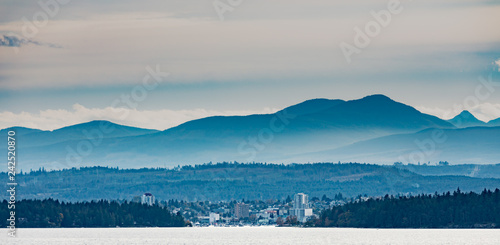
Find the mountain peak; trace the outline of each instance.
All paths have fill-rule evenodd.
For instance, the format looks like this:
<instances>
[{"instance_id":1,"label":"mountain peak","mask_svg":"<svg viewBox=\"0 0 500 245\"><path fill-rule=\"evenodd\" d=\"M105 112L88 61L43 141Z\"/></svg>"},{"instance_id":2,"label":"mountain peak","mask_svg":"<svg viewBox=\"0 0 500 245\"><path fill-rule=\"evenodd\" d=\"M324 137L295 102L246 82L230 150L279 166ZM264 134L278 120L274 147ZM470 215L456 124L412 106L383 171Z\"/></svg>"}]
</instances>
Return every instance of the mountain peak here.
<instances>
[{"instance_id":1,"label":"mountain peak","mask_svg":"<svg viewBox=\"0 0 500 245\"><path fill-rule=\"evenodd\" d=\"M319 112L324 110L335 106L346 102L344 100L336 99L334 100L322 98L319 98L315 99L307 100L298 104L288 107L283 110L286 110L288 114L299 115L304 115Z\"/></svg>"},{"instance_id":2,"label":"mountain peak","mask_svg":"<svg viewBox=\"0 0 500 245\"><path fill-rule=\"evenodd\" d=\"M17 136L22 135L23 135L36 132L42 132L42 130L18 126L13 126L15 127L4 128L6 129L1 129L0 132L1 135L5 134L6 135L8 131L12 131L11 130L15 131L15 132Z\"/></svg>"},{"instance_id":3,"label":"mountain peak","mask_svg":"<svg viewBox=\"0 0 500 245\"><path fill-rule=\"evenodd\" d=\"M393 100L387 96L382 94L375 94L360 98L362 99L353 100L360 103L367 104L369 104L373 106L380 106L380 107L384 106L384 107L389 105L402 104Z\"/></svg>"},{"instance_id":4,"label":"mountain peak","mask_svg":"<svg viewBox=\"0 0 500 245\"><path fill-rule=\"evenodd\" d=\"M392 99L385 95L381 94L372 94L374 95L370 95L363 98L360 100L367 100L384 101L393 101Z\"/></svg>"},{"instance_id":5,"label":"mountain peak","mask_svg":"<svg viewBox=\"0 0 500 245\"><path fill-rule=\"evenodd\" d=\"M471 112L467 110L463 110L461 113L454 117L454 119L462 118L463 119L467 121L481 121L475 117Z\"/></svg>"},{"instance_id":6,"label":"mountain peak","mask_svg":"<svg viewBox=\"0 0 500 245\"><path fill-rule=\"evenodd\" d=\"M459 128L471 127L480 126L486 126L486 123L476 118L472 113L467 110L463 110L462 112L453 118L447 121Z\"/></svg>"},{"instance_id":7,"label":"mountain peak","mask_svg":"<svg viewBox=\"0 0 500 245\"><path fill-rule=\"evenodd\" d=\"M456 115L464 118L475 118L475 117L472 113L467 110L463 110L459 115Z\"/></svg>"},{"instance_id":8,"label":"mountain peak","mask_svg":"<svg viewBox=\"0 0 500 245\"><path fill-rule=\"evenodd\" d=\"M53 130L53 131L64 130L79 128L95 127L101 125L107 125L105 126L114 125L119 125L109 121L103 120L92 120L94 121L85 122L72 125L63 127L58 129Z\"/></svg>"}]
</instances>

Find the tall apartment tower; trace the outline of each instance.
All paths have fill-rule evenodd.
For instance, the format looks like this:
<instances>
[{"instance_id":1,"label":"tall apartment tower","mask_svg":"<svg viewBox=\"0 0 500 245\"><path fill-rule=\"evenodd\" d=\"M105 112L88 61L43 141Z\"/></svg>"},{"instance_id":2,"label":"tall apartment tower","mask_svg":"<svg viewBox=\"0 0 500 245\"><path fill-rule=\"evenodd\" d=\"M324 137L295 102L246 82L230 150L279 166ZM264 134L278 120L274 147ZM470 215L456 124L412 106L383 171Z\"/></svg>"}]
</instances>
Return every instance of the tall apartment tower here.
<instances>
[{"instance_id":1,"label":"tall apartment tower","mask_svg":"<svg viewBox=\"0 0 500 245\"><path fill-rule=\"evenodd\" d=\"M307 195L303 193L299 193L294 195L294 209L305 209L309 208L308 201L308 195Z\"/></svg>"},{"instance_id":2,"label":"tall apartment tower","mask_svg":"<svg viewBox=\"0 0 500 245\"><path fill-rule=\"evenodd\" d=\"M141 204L146 204L150 206L154 205L155 203L155 197L150 193L145 193L141 198Z\"/></svg>"},{"instance_id":3,"label":"tall apartment tower","mask_svg":"<svg viewBox=\"0 0 500 245\"><path fill-rule=\"evenodd\" d=\"M302 222L306 222L307 218L313 215L312 213L312 209L309 208L308 199L308 195L307 195L303 193L299 193L294 195L294 200L293 209L291 210L291 214L296 216L298 221Z\"/></svg>"}]
</instances>

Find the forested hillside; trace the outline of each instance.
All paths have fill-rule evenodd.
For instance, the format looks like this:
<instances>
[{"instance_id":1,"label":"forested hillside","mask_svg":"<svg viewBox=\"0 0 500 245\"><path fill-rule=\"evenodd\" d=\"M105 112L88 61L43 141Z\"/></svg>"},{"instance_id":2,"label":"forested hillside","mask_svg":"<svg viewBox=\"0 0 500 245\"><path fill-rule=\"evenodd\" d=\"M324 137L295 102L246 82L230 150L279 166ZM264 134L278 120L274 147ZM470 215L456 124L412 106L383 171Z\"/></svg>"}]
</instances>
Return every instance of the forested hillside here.
<instances>
[{"instance_id":1,"label":"forested hillside","mask_svg":"<svg viewBox=\"0 0 500 245\"><path fill-rule=\"evenodd\" d=\"M16 178L19 198L34 199L54 198L63 201L106 200L129 200L146 192L152 192L158 200L169 200L173 199L189 201L204 200L215 201L226 200L257 199L261 200L274 199L283 200L289 195L301 192L306 193L311 197L333 196L340 193L347 197L354 197L359 195L380 196L387 194L414 194L452 191L459 187L464 191L481 191L485 188L494 189L500 186L500 178L476 178L464 176L424 176L398 167L353 163L338 164L327 163L282 165L259 163L248 164L234 163L219 163L178 167L171 169L123 169L100 167L92 167L54 171L39 170L29 173L18 174ZM7 198L6 192L3 197Z\"/></svg>"},{"instance_id":2,"label":"forested hillside","mask_svg":"<svg viewBox=\"0 0 500 245\"><path fill-rule=\"evenodd\" d=\"M324 227L348 227L371 228L496 228L500 228L500 190L496 188L494 192L485 189L481 194L471 193L463 193L459 189L452 193L448 192L441 195L436 194L432 195L422 195L407 197L400 197L386 196L379 200L370 199L364 202L350 203L323 211L318 220L311 221L309 225Z\"/></svg>"},{"instance_id":3,"label":"forested hillside","mask_svg":"<svg viewBox=\"0 0 500 245\"><path fill-rule=\"evenodd\" d=\"M105 200L86 202L66 203L51 199L44 200L24 200L16 202L16 220L18 228L24 228L28 227L39 228L76 227L178 227L186 226L183 216L175 215L168 210L157 205L151 206L143 205L139 203L129 202L119 203L115 201L105 201ZM7 221L9 213L7 201L3 201L0 207L0 217L7 227Z\"/></svg>"}]
</instances>

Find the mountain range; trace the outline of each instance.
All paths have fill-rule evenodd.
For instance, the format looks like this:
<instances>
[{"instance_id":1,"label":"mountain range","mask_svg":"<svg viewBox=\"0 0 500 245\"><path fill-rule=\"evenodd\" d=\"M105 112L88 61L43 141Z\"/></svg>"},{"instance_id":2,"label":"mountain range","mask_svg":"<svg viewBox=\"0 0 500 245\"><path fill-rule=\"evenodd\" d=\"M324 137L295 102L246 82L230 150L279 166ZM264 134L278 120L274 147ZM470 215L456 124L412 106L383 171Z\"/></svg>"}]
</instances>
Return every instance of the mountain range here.
<instances>
[{"instance_id":1,"label":"mountain range","mask_svg":"<svg viewBox=\"0 0 500 245\"><path fill-rule=\"evenodd\" d=\"M390 164L399 161L407 163L448 161L455 164L463 163L486 164L500 162L500 118L486 123L479 120L466 110L448 121L420 112L412 107L395 101L383 95L371 95L361 99L346 101L342 100L314 99L291 106L272 114L241 116L216 116L193 120L163 131L152 130L125 126L106 121L95 121L74 125L51 131L16 127L0 130L0 136L6 136L8 130L16 130L19 168L25 170L42 168L53 169L100 165L105 166L118 166L124 168L161 167L224 161L290 163L294 162L351 161Z\"/></svg>"}]
</instances>

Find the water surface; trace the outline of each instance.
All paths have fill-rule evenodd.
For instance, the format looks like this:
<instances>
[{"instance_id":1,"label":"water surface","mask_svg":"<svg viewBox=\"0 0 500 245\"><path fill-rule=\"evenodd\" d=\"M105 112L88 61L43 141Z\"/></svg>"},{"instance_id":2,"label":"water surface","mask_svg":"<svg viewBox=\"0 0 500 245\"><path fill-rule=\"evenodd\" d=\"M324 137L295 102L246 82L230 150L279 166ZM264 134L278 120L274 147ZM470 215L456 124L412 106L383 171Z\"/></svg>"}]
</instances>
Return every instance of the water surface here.
<instances>
[{"instance_id":1,"label":"water surface","mask_svg":"<svg viewBox=\"0 0 500 245\"><path fill-rule=\"evenodd\" d=\"M8 238L6 229L1 229L3 234L0 240L0 244L35 244L39 245L58 244L182 244L223 245L242 244L246 245L297 244L429 244L448 244L452 245L467 244L496 245L500 244L500 230L486 229L365 229L343 228L297 228L275 227L207 227L205 228L69 228L47 229L17 229L17 238Z\"/></svg>"}]
</instances>

